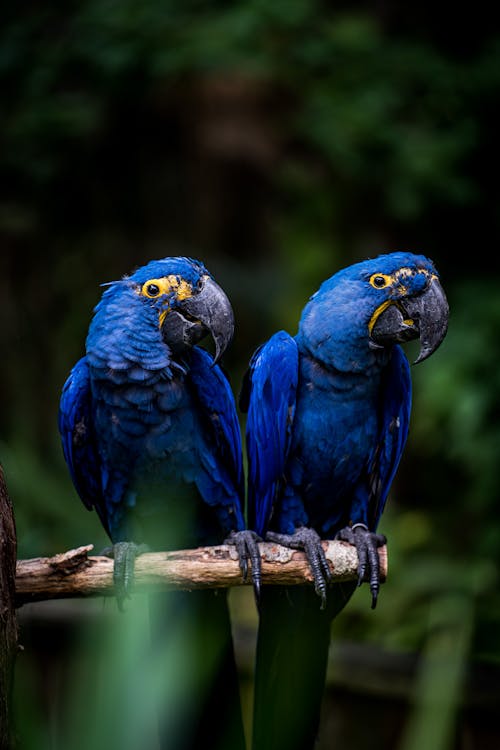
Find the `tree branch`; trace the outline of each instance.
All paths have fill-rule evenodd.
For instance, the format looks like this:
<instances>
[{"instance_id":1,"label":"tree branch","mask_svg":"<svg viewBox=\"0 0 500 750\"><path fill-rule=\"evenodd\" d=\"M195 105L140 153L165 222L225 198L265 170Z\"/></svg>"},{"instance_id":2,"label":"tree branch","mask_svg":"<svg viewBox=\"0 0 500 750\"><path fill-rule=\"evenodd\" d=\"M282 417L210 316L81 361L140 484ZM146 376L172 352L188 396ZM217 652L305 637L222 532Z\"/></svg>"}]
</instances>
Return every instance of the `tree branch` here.
<instances>
[{"instance_id":1,"label":"tree branch","mask_svg":"<svg viewBox=\"0 0 500 750\"><path fill-rule=\"evenodd\" d=\"M2 468L0 464L0 750L6 750L13 746L10 728L11 700L12 683L15 659L17 648L17 623L14 605L15 595L15 566L17 545L16 540L16 531L12 505L4 480Z\"/></svg>"},{"instance_id":2,"label":"tree branch","mask_svg":"<svg viewBox=\"0 0 500 750\"><path fill-rule=\"evenodd\" d=\"M16 576L16 606L29 602L49 599L98 595L113 595L113 560L103 556L89 556L94 546L88 545L47 558L37 558L18 561ZM146 553L137 558L135 568L135 586L137 591L149 591L170 588L186 589L205 588L222 588L244 584L236 553L233 547L222 545L181 551ZM304 553L288 549L273 543L261 543L262 575L262 584L298 584L311 583L312 579ZM354 547L342 541L324 541L323 545L331 569L333 582L351 581L357 578L357 554ZM387 573L387 550L385 546L379 549L381 579L385 580Z\"/></svg>"}]
</instances>

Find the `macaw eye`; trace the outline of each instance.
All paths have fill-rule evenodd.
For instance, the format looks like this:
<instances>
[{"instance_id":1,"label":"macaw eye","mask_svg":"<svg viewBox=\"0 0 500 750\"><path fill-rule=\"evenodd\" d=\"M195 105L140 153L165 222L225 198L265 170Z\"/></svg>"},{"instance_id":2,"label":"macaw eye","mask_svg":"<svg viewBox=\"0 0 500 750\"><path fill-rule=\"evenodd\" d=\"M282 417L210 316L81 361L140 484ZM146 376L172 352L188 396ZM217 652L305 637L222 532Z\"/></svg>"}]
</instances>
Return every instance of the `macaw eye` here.
<instances>
[{"instance_id":1,"label":"macaw eye","mask_svg":"<svg viewBox=\"0 0 500 750\"><path fill-rule=\"evenodd\" d=\"M153 283L146 283L143 288L143 292L146 296L151 297L157 297L160 293L160 288L157 284Z\"/></svg>"},{"instance_id":2,"label":"macaw eye","mask_svg":"<svg viewBox=\"0 0 500 750\"><path fill-rule=\"evenodd\" d=\"M377 289L381 289L388 286L391 282L391 277L386 274L373 274L370 278L370 284Z\"/></svg>"}]
</instances>

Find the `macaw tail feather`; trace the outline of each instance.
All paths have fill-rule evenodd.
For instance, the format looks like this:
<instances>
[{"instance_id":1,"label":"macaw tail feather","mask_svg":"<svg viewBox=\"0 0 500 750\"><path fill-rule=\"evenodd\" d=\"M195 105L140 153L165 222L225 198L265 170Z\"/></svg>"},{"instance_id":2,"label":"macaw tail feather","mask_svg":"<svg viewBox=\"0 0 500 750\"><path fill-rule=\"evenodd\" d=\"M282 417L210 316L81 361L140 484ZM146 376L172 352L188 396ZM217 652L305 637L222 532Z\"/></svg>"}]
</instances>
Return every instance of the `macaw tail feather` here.
<instances>
[{"instance_id":1,"label":"macaw tail feather","mask_svg":"<svg viewBox=\"0 0 500 750\"><path fill-rule=\"evenodd\" d=\"M326 609L320 609L320 600L313 587L300 586L288 587L266 586L262 588L256 659L252 750L312 750L316 742L326 675L332 621L348 601L355 588L355 584L339 584L329 588Z\"/></svg>"}]
</instances>

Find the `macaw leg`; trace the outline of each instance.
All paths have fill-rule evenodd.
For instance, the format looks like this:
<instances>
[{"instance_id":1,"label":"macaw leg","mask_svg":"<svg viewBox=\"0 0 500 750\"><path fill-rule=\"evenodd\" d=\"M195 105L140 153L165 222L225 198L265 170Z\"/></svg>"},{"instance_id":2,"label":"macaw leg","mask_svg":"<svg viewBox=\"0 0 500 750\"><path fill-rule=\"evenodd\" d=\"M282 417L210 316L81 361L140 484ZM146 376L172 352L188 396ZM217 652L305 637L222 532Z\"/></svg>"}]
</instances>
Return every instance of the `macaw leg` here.
<instances>
[{"instance_id":1,"label":"macaw leg","mask_svg":"<svg viewBox=\"0 0 500 750\"><path fill-rule=\"evenodd\" d=\"M358 587L362 584L364 580L368 579L372 598L371 608L375 610L380 586L380 566L379 561L378 548L386 544L387 540L385 536L371 532L368 529L364 524L359 523L352 526L348 526L338 532L335 538L344 541L346 541L355 546L358 554Z\"/></svg>"},{"instance_id":2,"label":"macaw leg","mask_svg":"<svg viewBox=\"0 0 500 750\"><path fill-rule=\"evenodd\" d=\"M139 555L149 551L148 545L142 544L137 544L133 542L127 542L123 541L112 544L111 555L114 559L113 580L119 609L123 611L123 603L125 599L129 597L133 587L134 577L135 559Z\"/></svg>"},{"instance_id":3,"label":"macaw leg","mask_svg":"<svg viewBox=\"0 0 500 750\"><path fill-rule=\"evenodd\" d=\"M253 531L245 530L243 531L232 531L224 543L230 545L235 546L238 554L239 563L244 582L248 581L248 563L250 560L251 568L251 574L255 599L258 607L260 598L261 580L261 560L258 542L263 540Z\"/></svg>"},{"instance_id":4,"label":"macaw leg","mask_svg":"<svg viewBox=\"0 0 500 750\"><path fill-rule=\"evenodd\" d=\"M331 572L321 543L321 539L317 532L310 528L304 527L300 527L291 535L269 532L266 535L266 540L271 541L292 549L299 549L304 551L312 572L314 582L315 590L321 601L321 609L325 609L326 605L327 588L331 578Z\"/></svg>"}]
</instances>

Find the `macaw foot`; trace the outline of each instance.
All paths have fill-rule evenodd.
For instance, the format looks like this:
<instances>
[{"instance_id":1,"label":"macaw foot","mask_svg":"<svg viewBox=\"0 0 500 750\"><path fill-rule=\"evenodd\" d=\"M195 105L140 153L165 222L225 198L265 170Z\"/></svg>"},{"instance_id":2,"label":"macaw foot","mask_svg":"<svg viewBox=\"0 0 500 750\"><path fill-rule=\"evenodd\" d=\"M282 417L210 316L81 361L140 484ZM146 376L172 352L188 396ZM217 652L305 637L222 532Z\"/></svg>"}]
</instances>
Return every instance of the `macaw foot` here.
<instances>
[{"instance_id":1,"label":"macaw foot","mask_svg":"<svg viewBox=\"0 0 500 750\"><path fill-rule=\"evenodd\" d=\"M358 587L367 577L369 582L372 599L371 608L375 610L380 586L380 566L379 561L378 548L386 544L386 536L370 532L364 524L354 524L352 527L348 526L338 532L335 538L344 541L346 541L355 546L358 554Z\"/></svg>"},{"instance_id":2,"label":"macaw foot","mask_svg":"<svg viewBox=\"0 0 500 750\"><path fill-rule=\"evenodd\" d=\"M225 544L235 546L239 557L239 564L242 574L244 583L248 580L248 560L251 564L251 572L254 594L257 604L259 604L261 583L261 559L258 544L262 540L254 531L246 530L241 531L232 531L227 539L223 540Z\"/></svg>"},{"instance_id":3,"label":"macaw foot","mask_svg":"<svg viewBox=\"0 0 500 750\"><path fill-rule=\"evenodd\" d=\"M321 600L321 609L325 609L328 583L331 581L331 572L321 543L321 539L317 532L310 528L306 527L300 527L291 535L269 532L266 535L266 540L277 543L289 548L303 550L310 566L314 582L315 590Z\"/></svg>"},{"instance_id":4,"label":"macaw foot","mask_svg":"<svg viewBox=\"0 0 500 750\"><path fill-rule=\"evenodd\" d=\"M134 579L135 559L139 555L149 551L148 545L142 544L137 544L133 542L120 542L113 544L109 554L114 560L113 579L118 607L123 612L123 604L125 599L130 597Z\"/></svg>"}]
</instances>

